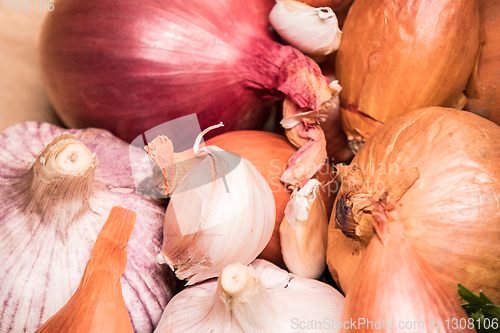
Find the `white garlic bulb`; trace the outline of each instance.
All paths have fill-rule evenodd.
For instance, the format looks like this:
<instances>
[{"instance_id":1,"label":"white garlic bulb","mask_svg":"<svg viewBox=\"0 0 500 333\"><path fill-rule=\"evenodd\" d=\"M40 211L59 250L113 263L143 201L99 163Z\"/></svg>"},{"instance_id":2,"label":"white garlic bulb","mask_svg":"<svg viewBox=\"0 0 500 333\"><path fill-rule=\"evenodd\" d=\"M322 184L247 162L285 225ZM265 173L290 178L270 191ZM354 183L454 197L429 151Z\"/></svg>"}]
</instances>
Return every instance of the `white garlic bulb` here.
<instances>
[{"instance_id":1,"label":"white garlic bulb","mask_svg":"<svg viewBox=\"0 0 500 333\"><path fill-rule=\"evenodd\" d=\"M317 179L311 179L303 188L294 190L285 210L285 216L280 226L280 239L282 252L284 261L287 267L292 273L309 278L317 278L321 276L326 266L326 257L328 226L328 220L325 207L318 188L321 184Z\"/></svg>"},{"instance_id":2,"label":"white garlic bulb","mask_svg":"<svg viewBox=\"0 0 500 333\"><path fill-rule=\"evenodd\" d=\"M344 298L336 289L322 282L293 275L264 260L257 259L249 267L238 263L226 266L217 280L211 280L185 289L175 296L168 304L154 333L162 333L225 332L237 333L316 332L338 332L340 318L344 302Z\"/></svg>"},{"instance_id":3,"label":"white garlic bulb","mask_svg":"<svg viewBox=\"0 0 500 333\"><path fill-rule=\"evenodd\" d=\"M260 254L271 238L275 223L275 204L271 189L265 179L250 162L236 154L227 152L215 146L199 147L202 136L212 129L223 125L209 127L199 135L194 146L194 154L199 155L208 154L206 158L184 176L173 193L165 215L164 226L164 240L162 250L158 257L158 262L168 264L180 279L187 279L189 285L217 276L226 265L236 262L248 264ZM170 141L165 137L158 137L148 145L147 150L157 164L162 162L161 144ZM173 170L171 165L158 165L161 170Z\"/></svg>"},{"instance_id":4,"label":"white garlic bulb","mask_svg":"<svg viewBox=\"0 0 500 333\"><path fill-rule=\"evenodd\" d=\"M336 16L332 9L328 7L315 8L301 2L292 0L278 0L269 15L270 23L276 31L282 38L293 46L305 53L311 55L327 55L337 50L340 44L341 35L341 31L338 26L338 21Z\"/></svg>"},{"instance_id":5,"label":"white garlic bulb","mask_svg":"<svg viewBox=\"0 0 500 333\"><path fill-rule=\"evenodd\" d=\"M76 291L98 234L105 222L113 206L119 205L137 212L137 221L128 246L128 264L121 279L123 294L135 332L152 332L160 318L163 309L173 294L173 273L156 265L156 252L161 248L163 207L154 201L145 199L134 192L134 184L130 170L129 145L106 131L98 129L67 130L48 124L29 122L10 127L0 134L0 233L0 309L2 316L0 323L0 332L33 332L64 305Z\"/></svg>"}]
</instances>

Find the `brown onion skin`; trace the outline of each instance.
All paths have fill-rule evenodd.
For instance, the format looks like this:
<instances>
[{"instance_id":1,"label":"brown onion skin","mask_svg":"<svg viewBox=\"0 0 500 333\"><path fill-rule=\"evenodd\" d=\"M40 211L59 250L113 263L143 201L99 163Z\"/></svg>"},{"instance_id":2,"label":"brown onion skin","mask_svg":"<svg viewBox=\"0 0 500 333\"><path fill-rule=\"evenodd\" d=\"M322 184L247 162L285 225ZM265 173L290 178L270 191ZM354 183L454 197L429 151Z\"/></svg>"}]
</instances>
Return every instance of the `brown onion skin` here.
<instances>
[{"instance_id":1,"label":"brown onion skin","mask_svg":"<svg viewBox=\"0 0 500 333\"><path fill-rule=\"evenodd\" d=\"M343 125L348 135L360 136L366 139L375 132L380 123L385 123L412 110L430 106L455 107L465 87L473 67L479 46L479 25L478 0L396 0L392 1L380 0L356 0L351 7L343 27L342 40L336 57L336 74L343 89L340 94Z\"/></svg>"},{"instance_id":2,"label":"brown onion skin","mask_svg":"<svg viewBox=\"0 0 500 333\"><path fill-rule=\"evenodd\" d=\"M500 127L489 121L469 112L437 107L432 107L413 111L380 128L365 144L354 158L351 165L357 165L360 172L357 179L363 187L358 193L373 194L375 190L366 188L378 186L381 190L394 175L416 167L420 175L418 179L401 198L399 213L407 231L408 239L417 252L427 261L437 273L443 276L451 292L458 298L456 290L458 281L468 286L476 293L481 290L495 302L500 301L500 211L498 203L500 189ZM327 258L329 269L339 282L344 292L348 292L366 248L354 239L348 239L335 227L336 223L345 223L340 216L345 216L344 199L351 181L339 190L330 222Z\"/></svg>"},{"instance_id":3,"label":"brown onion skin","mask_svg":"<svg viewBox=\"0 0 500 333\"><path fill-rule=\"evenodd\" d=\"M268 260L281 267L285 267L281 252L279 229L281 223L284 217L285 208L290 198L291 191L287 191L283 184L280 181L281 175L285 169L288 160L297 150L288 140L285 136L263 131L234 131L219 135L206 141L206 145L214 145L219 147L224 150L237 153L242 157L250 161L257 169L267 181L272 191L274 197L276 209L276 221L272 237L270 241L258 258ZM327 189L335 189L332 187L323 189L322 196L328 214L330 214L332 209L336 193ZM330 175L331 169L325 166L318 175L318 179L324 184L330 180Z\"/></svg>"},{"instance_id":4,"label":"brown onion skin","mask_svg":"<svg viewBox=\"0 0 500 333\"><path fill-rule=\"evenodd\" d=\"M444 284L442 279L421 256L416 253L406 238L404 227L401 222L390 218L384 228L388 232L382 231L384 244L378 236L374 236L368 247L351 290L347 295L340 322L350 321L351 318L364 318L371 321L375 326L375 322L390 321L395 326L389 329L388 324L382 325L376 331L368 324L361 325L356 329L347 330L344 326L339 332L417 332L417 330L410 330L398 329L399 322L405 322L409 321L413 324L419 322L419 333L432 332L436 333L463 332L476 332L463 322L468 320L467 315ZM446 325L446 320L450 321L454 319L462 322L462 327L454 328L450 325Z\"/></svg>"},{"instance_id":5,"label":"brown onion skin","mask_svg":"<svg viewBox=\"0 0 500 333\"><path fill-rule=\"evenodd\" d=\"M481 47L479 58L477 77L478 92L470 94L466 92L468 99L465 109L482 116L500 125L500 28L500 2L496 0L479 0L479 10L481 25L484 41Z\"/></svg>"},{"instance_id":6,"label":"brown onion skin","mask_svg":"<svg viewBox=\"0 0 500 333\"><path fill-rule=\"evenodd\" d=\"M146 131L165 122L193 113L197 114L202 129L221 121L225 123L224 131L261 128L266 120L270 106L259 101L270 92L250 88L242 74L241 58L253 53L259 41L273 43L269 32L268 14L274 4L272 0L240 1L187 2L180 0L157 1L149 0L132 1L92 0L87 1L69 0L58 0L44 23L40 40L40 56L46 90L57 113L65 125L72 128L95 127L104 128L129 143Z\"/></svg>"},{"instance_id":7,"label":"brown onion skin","mask_svg":"<svg viewBox=\"0 0 500 333\"><path fill-rule=\"evenodd\" d=\"M326 145L329 161L334 164L339 163L349 163L352 159L354 155L348 144L347 138L343 129L340 111L340 100L338 96L334 100L335 108L330 109L327 118L322 122L320 124L325 134L327 145ZM336 52L327 56L324 61L319 64L322 71L323 75L327 76L330 82L337 80L335 73L335 62Z\"/></svg>"}]
</instances>

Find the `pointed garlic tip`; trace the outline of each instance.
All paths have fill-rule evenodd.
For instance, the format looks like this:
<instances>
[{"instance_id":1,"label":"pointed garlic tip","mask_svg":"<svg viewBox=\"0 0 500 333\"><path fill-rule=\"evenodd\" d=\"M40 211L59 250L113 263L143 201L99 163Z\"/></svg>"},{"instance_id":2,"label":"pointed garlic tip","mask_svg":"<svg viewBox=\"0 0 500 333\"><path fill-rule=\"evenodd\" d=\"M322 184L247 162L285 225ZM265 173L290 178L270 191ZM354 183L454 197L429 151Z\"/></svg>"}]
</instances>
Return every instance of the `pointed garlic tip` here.
<instances>
[{"instance_id":1,"label":"pointed garlic tip","mask_svg":"<svg viewBox=\"0 0 500 333\"><path fill-rule=\"evenodd\" d=\"M320 182L315 179L311 179L303 188L294 191L288 204L285 210L285 216L280 226L280 239L282 252L284 261L290 271L295 274L308 278L317 278L321 276L326 266L326 257L328 226L328 220L325 207L320 195L319 190Z\"/></svg>"},{"instance_id":2,"label":"pointed garlic tip","mask_svg":"<svg viewBox=\"0 0 500 333\"><path fill-rule=\"evenodd\" d=\"M341 37L341 32L338 26L338 21L336 16L332 9L328 7L315 8L298 1L290 0L278 0L272 10L269 16L270 22L273 27L280 36L289 43L303 52L310 55L327 55L337 50L339 46Z\"/></svg>"},{"instance_id":3,"label":"pointed garlic tip","mask_svg":"<svg viewBox=\"0 0 500 333\"><path fill-rule=\"evenodd\" d=\"M271 238L275 223L275 207L273 195L268 183L255 167L247 160L236 154L226 152L215 146L199 148L201 137L209 130L223 125L219 124L202 132L192 151L199 153L204 151L209 154L181 180L171 197L164 220L164 239L161 255L157 261L167 263L174 271L179 279L187 279L189 285L217 276L226 265L237 262L248 264L260 254Z\"/></svg>"},{"instance_id":4,"label":"pointed garlic tip","mask_svg":"<svg viewBox=\"0 0 500 333\"><path fill-rule=\"evenodd\" d=\"M207 128L198 135L195 141L193 148L194 154L198 155L202 151L207 151L202 148L201 150L200 147L199 148L202 139L205 134L214 129L216 129L224 126L222 122L219 123L219 124L211 126Z\"/></svg>"}]
</instances>

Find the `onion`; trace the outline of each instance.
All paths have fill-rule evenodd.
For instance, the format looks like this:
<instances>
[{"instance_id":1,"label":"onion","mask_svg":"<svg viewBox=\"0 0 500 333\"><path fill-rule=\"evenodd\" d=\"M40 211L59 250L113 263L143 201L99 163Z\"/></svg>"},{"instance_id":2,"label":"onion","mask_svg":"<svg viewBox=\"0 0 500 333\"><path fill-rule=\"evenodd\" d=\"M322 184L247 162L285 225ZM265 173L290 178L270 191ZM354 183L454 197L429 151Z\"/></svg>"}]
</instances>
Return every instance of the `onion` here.
<instances>
[{"instance_id":1,"label":"onion","mask_svg":"<svg viewBox=\"0 0 500 333\"><path fill-rule=\"evenodd\" d=\"M415 1L403 0L388 1L380 0L356 0L351 8L344 24L342 39L336 58L336 74L343 89L340 95L341 103L342 122L354 150L358 149L367 138L372 135L379 125L415 109L437 105L441 106L462 108L465 103L462 94L472 70L478 52L479 42L479 25L478 0L419 0Z\"/></svg>"},{"instance_id":2,"label":"onion","mask_svg":"<svg viewBox=\"0 0 500 333\"><path fill-rule=\"evenodd\" d=\"M86 1L62 0L55 3L55 10L49 14L43 28L41 40L41 56L47 90L54 107L65 124L71 127L101 127L130 142L144 132L160 124L187 114L196 113L202 129L223 121L225 131L256 128L262 125L267 112L259 106L259 100L266 96L284 93L289 96L300 106L318 110L331 96L327 80L314 62L292 47L281 45L271 40L268 24L268 15L274 2L269 0L241 0L191 1L173 0L160 2L151 0L130 1L94 0Z\"/></svg>"},{"instance_id":3,"label":"onion","mask_svg":"<svg viewBox=\"0 0 500 333\"><path fill-rule=\"evenodd\" d=\"M481 47L478 65L472 79L467 88L466 93L468 100L465 109L480 115L500 125L500 95L498 91L500 87L500 20L500 3L496 0L479 0L479 11L481 24L484 34L484 42Z\"/></svg>"},{"instance_id":4,"label":"onion","mask_svg":"<svg viewBox=\"0 0 500 333\"><path fill-rule=\"evenodd\" d=\"M458 298L456 287L458 282L470 286L476 293L481 290L495 302L500 301L500 208L498 199L500 195L500 127L472 113L445 108L433 107L413 111L382 127L369 139L347 167L337 165L343 182L338 194L330 222L327 254L328 268L347 294L350 290L360 262L373 233L371 198L376 200L385 193L400 205L399 213L406 229L407 238L416 251L443 277L451 292Z\"/></svg>"},{"instance_id":5,"label":"onion","mask_svg":"<svg viewBox=\"0 0 500 333\"><path fill-rule=\"evenodd\" d=\"M386 202L384 197L380 203L373 201L374 207L374 224L375 234L360 265L359 270L351 290L347 295L341 318L342 323L357 318L359 326L359 332L418 332L422 333L441 332L475 332L473 323L444 284L441 278L413 248L405 236L405 228L399 219L396 205L392 202ZM339 332L352 332L346 326Z\"/></svg>"}]
</instances>

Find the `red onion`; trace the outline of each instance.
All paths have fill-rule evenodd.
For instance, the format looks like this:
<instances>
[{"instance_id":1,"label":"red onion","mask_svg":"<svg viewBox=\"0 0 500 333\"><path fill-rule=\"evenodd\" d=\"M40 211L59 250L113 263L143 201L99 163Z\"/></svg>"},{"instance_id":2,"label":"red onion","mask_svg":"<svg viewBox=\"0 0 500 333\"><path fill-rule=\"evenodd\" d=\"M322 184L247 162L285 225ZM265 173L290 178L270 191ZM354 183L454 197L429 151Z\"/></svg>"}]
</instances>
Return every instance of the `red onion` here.
<instances>
[{"instance_id":1,"label":"red onion","mask_svg":"<svg viewBox=\"0 0 500 333\"><path fill-rule=\"evenodd\" d=\"M96 126L107 129L129 142L145 131L160 124L187 114L196 113L202 129L222 121L225 131L254 128L262 124L267 111L258 102L265 96L284 93L300 106L317 110L325 100L328 81L314 62L295 49L272 41L268 26L268 15L274 2L270 0L243 0L187 1L175 0L163 1L59 0L45 22L41 38L41 57L48 94L57 112L65 124L72 127Z\"/></svg>"}]
</instances>

